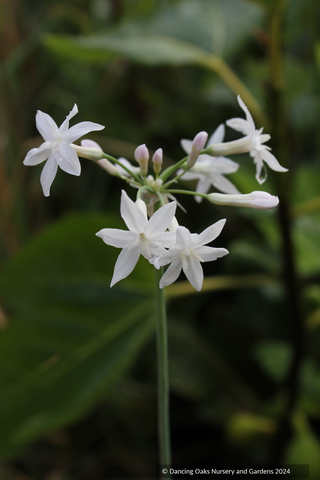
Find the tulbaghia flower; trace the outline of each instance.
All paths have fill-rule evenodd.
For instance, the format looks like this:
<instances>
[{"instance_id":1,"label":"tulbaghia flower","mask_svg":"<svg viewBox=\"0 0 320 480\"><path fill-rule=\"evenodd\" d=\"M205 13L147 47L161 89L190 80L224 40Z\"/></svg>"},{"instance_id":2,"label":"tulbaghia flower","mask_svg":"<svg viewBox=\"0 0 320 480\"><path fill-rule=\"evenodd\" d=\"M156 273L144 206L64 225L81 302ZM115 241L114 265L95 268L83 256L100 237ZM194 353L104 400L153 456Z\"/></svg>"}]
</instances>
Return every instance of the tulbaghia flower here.
<instances>
[{"instance_id":1,"label":"tulbaghia flower","mask_svg":"<svg viewBox=\"0 0 320 480\"><path fill-rule=\"evenodd\" d=\"M256 178L261 185L265 180L267 176L262 173L263 161L265 161L271 169L280 172L284 172L288 170L281 166L276 158L270 152L271 148L262 144L270 139L270 134L263 134L263 127L259 130L256 129L253 119L248 109L242 100L240 96L238 96L238 101L240 106L244 111L246 115L246 120L238 118L227 120L226 124L230 127L246 135L247 140L252 144L247 148L250 148L250 154L253 158L256 165Z\"/></svg>"},{"instance_id":2,"label":"tulbaghia flower","mask_svg":"<svg viewBox=\"0 0 320 480\"><path fill-rule=\"evenodd\" d=\"M239 166L236 162L222 156L214 157L206 154L202 154L191 169L183 175L183 180L198 180L196 191L200 193L206 193L210 190L211 185L222 192L232 194L237 194L241 193L237 189L224 175L236 172ZM225 128L223 124L221 124L209 139L207 144L207 148L214 144L223 142L225 132ZM192 141L183 139L180 144L186 153L191 153ZM202 197L196 195L195 199L199 204L202 200ZM181 169L178 174L182 173Z\"/></svg>"},{"instance_id":3,"label":"tulbaghia flower","mask_svg":"<svg viewBox=\"0 0 320 480\"><path fill-rule=\"evenodd\" d=\"M217 155L221 154L230 155L236 153L241 153L250 152L250 154L253 158L256 165L256 178L261 185L266 179L266 172L263 162L265 161L271 169L280 172L285 172L288 170L281 166L278 161L270 152L271 148L263 144L270 139L270 134L263 134L263 127L259 130L256 129L253 119L248 109L239 96L238 97L238 101L240 106L244 111L246 115L246 120L242 118L235 118L226 121L226 124L230 127L244 134L246 137L234 141L221 144L212 145L209 150L208 153L212 155Z\"/></svg>"},{"instance_id":4,"label":"tulbaghia flower","mask_svg":"<svg viewBox=\"0 0 320 480\"><path fill-rule=\"evenodd\" d=\"M178 226L176 230L176 244L172 246L168 250L164 252L155 260L154 264L156 268L169 264L171 264L162 277L160 281L160 288L170 285L179 277L181 270L183 270L188 280L195 289L200 291L203 283L203 271L201 265L202 262L213 261L229 253L226 249L210 247L205 245L214 240L221 232L226 220L222 219L209 227L200 234L191 234L189 230L182 226Z\"/></svg>"},{"instance_id":5,"label":"tulbaghia flower","mask_svg":"<svg viewBox=\"0 0 320 480\"><path fill-rule=\"evenodd\" d=\"M221 143L213 144L210 148L206 149L208 154L213 156L224 155L231 155L235 153L242 153L249 152L252 157L257 167L256 174L256 178L261 185L267 179L267 174L263 162L266 162L269 167L277 172L286 172L289 170L281 166L275 156L270 153L271 148L263 144L270 139L270 134L262 133L263 129L257 130L256 129L253 119L248 109L241 99L239 94L238 97L238 101L240 106L244 111L246 115L246 120L243 118L233 118L226 121L227 125L237 131L242 133L246 136L232 142Z\"/></svg>"},{"instance_id":6,"label":"tulbaghia flower","mask_svg":"<svg viewBox=\"0 0 320 480\"><path fill-rule=\"evenodd\" d=\"M105 127L99 124L91 122L81 122L69 128L69 120L79 112L76 103L73 108L59 128L51 117L45 113L38 111L36 115L36 125L39 132L45 141L39 148L35 148L29 151L23 162L26 165L36 165L46 160L47 161L42 171L40 180L45 197L50 195L50 188L57 172L58 166L67 173L79 176L81 172L81 166L77 155L71 144L80 137L92 131L102 130Z\"/></svg>"},{"instance_id":7,"label":"tulbaghia flower","mask_svg":"<svg viewBox=\"0 0 320 480\"><path fill-rule=\"evenodd\" d=\"M148 220L146 210L146 205L141 199L134 203L123 189L122 193L120 211L123 219L129 229L126 231L118 229L107 228L103 229L96 234L108 245L123 249L122 250L115 265L113 277L111 283L111 287L116 283L125 278L132 272L141 254L151 262L155 257L162 254L165 248L172 242L172 233L165 231L169 226L174 216L176 208L176 203L172 202L162 207Z\"/></svg>"},{"instance_id":8,"label":"tulbaghia flower","mask_svg":"<svg viewBox=\"0 0 320 480\"><path fill-rule=\"evenodd\" d=\"M207 198L210 202L219 205L224 205L242 207L242 206L257 209L270 209L274 208L279 204L279 200L277 196L270 195L269 193L261 191L255 191L248 194L233 195L225 194L213 193L208 195Z\"/></svg>"}]
</instances>

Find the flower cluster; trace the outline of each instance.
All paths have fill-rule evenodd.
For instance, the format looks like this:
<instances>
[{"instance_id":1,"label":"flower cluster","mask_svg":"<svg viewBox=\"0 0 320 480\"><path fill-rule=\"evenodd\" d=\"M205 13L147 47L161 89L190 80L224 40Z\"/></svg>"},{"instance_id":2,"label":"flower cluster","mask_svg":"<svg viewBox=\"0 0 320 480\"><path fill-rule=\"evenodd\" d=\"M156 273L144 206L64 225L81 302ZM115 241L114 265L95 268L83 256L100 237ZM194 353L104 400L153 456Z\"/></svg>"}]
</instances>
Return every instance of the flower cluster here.
<instances>
[{"instance_id":1,"label":"flower cluster","mask_svg":"<svg viewBox=\"0 0 320 480\"><path fill-rule=\"evenodd\" d=\"M194 195L197 202L201 202L205 197L209 202L220 205L242 206L260 209L274 208L278 203L278 198L262 191L241 194L233 183L224 176L238 171L239 165L226 156L247 152L252 156L256 165L256 178L261 185L266 178L264 162L272 169L279 172L286 171L270 152L270 148L263 144L271 137L262 133L262 129L256 130L252 116L239 96L238 101L246 115L246 119L236 118L226 121L228 126L243 133L244 137L238 140L224 143L225 127L221 124L209 139L207 132L201 132L196 135L193 141L184 139L180 142L187 156L162 171L163 157L162 149L158 149L152 157L153 175L149 175L149 151L145 145L140 145L135 151L134 156L139 166L134 166L124 158L117 159L103 152L102 148L94 141L86 139L81 141L81 145L74 145L74 141L92 131L102 130L104 126L91 122L81 122L69 128L69 121L78 111L76 104L59 128L50 116L40 111L36 114L36 127L45 141L40 147L30 150L24 160L24 165L36 165L47 160L40 177L44 195L49 196L50 188L59 167L66 172L75 175L80 175L81 168L78 156L95 162L110 174L121 178L134 188L138 189L136 202L132 201L124 190L122 191L120 212L128 230L105 228L96 233L106 244L122 249L115 266L111 286L128 276L134 269L140 256L144 257L158 269L169 264L160 281L160 288L170 285L179 278L181 269L195 290L201 290L203 282L203 273L201 263L215 260L227 254L227 249L208 246L221 232L226 220L221 220L208 227L201 234L191 233L185 226L179 226L175 215L178 202L175 195L180 194ZM182 176L185 181L197 180L196 191L175 189L175 185ZM208 193L212 186L220 192Z\"/></svg>"},{"instance_id":2,"label":"flower cluster","mask_svg":"<svg viewBox=\"0 0 320 480\"><path fill-rule=\"evenodd\" d=\"M212 261L227 254L227 250L223 248L216 248L205 246L216 238L220 233L226 221L221 219L199 235L190 233L187 228L175 225L174 218L176 207L175 201L160 207L148 221L146 205L140 198L134 203L123 189L120 209L121 215L129 230L125 231L117 229L105 228L96 234L107 244L122 249L115 266L111 286L128 276L133 270L141 254L157 268L169 264L170 266L162 277L160 283L160 288L172 284L178 277L182 268L189 281L196 290L201 290L203 279L203 272L200 262ZM177 227L175 231L167 231L171 226L171 229Z\"/></svg>"}]
</instances>

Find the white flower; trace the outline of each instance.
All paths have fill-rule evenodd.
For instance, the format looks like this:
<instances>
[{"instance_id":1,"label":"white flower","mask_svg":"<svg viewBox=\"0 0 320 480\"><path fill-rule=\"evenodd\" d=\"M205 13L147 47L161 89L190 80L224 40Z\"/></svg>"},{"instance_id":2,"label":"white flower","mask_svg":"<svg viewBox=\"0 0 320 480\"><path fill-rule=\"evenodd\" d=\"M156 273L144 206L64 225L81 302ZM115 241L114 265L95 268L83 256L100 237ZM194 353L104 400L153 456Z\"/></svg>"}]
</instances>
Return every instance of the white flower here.
<instances>
[{"instance_id":1,"label":"white flower","mask_svg":"<svg viewBox=\"0 0 320 480\"><path fill-rule=\"evenodd\" d=\"M270 151L270 147L262 145L270 139L270 134L263 134L263 127L259 130L256 129L253 119L248 109L238 94L238 101L240 106L244 111L246 115L246 120L242 118L234 118L226 121L226 124L230 127L246 135L245 137L234 142L229 142L234 144L237 142L242 144L242 152L249 151L251 156L252 156L256 165L256 178L261 185L266 179L266 175L263 171L263 161L265 161L271 169L280 172L285 172L288 170L281 166L278 161Z\"/></svg>"},{"instance_id":2,"label":"white flower","mask_svg":"<svg viewBox=\"0 0 320 480\"><path fill-rule=\"evenodd\" d=\"M213 261L229 253L225 248L217 248L205 246L216 238L221 232L226 220L222 219L209 227L200 234L191 234L189 230L182 226L178 226L176 232L176 244L162 254L155 260L154 264L156 268L172 263L170 265L160 280L160 288L170 285L178 278L182 269L190 283L196 290L200 291L203 283L203 271L201 266L201 262Z\"/></svg>"},{"instance_id":3,"label":"white flower","mask_svg":"<svg viewBox=\"0 0 320 480\"><path fill-rule=\"evenodd\" d=\"M148 221L145 202L139 200L135 203L130 199L124 190L122 190L121 205L120 209L121 215L129 230L127 231L117 229L107 228L103 229L96 234L107 244L122 249L115 265L114 273L111 282L111 287L116 283L125 278L132 272L141 254L152 263L155 257L162 254L164 250L171 242L173 234L165 231L169 226L174 216L177 204L173 202L161 207Z\"/></svg>"},{"instance_id":4,"label":"white flower","mask_svg":"<svg viewBox=\"0 0 320 480\"><path fill-rule=\"evenodd\" d=\"M279 200L277 196L270 195L269 193L261 191L254 191L249 194L231 195L227 194L213 193L208 195L207 198L210 202L219 205L224 205L242 207L248 207L256 209L270 209L274 208L279 204Z\"/></svg>"},{"instance_id":5,"label":"white flower","mask_svg":"<svg viewBox=\"0 0 320 480\"><path fill-rule=\"evenodd\" d=\"M207 193L209 190L211 185L222 192L232 194L238 194L240 193L234 185L223 176L237 171L239 165L235 162L222 156L215 157L205 154L201 154L195 164L189 171L184 174L183 179L186 180L198 180L196 191L200 193ZM225 128L223 124L221 124L209 139L207 144L207 148L216 143L221 143L223 140L225 132ZM183 139L181 143L182 148L188 153L191 153L192 141ZM202 200L202 197L196 195L195 199L199 204ZM178 174L182 173L181 169Z\"/></svg>"},{"instance_id":6,"label":"white flower","mask_svg":"<svg viewBox=\"0 0 320 480\"><path fill-rule=\"evenodd\" d=\"M81 172L81 166L77 154L71 145L75 140L91 131L101 130L106 127L99 124L91 122L81 122L69 128L69 120L79 112L76 103L73 108L59 128L51 117L45 113L38 111L36 115L36 125L39 132L45 141L39 148L35 148L29 151L23 162L26 165L36 165L46 160L47 161L42 171L40 179L44 195L49 197L50 193L50 188L57 172L58 166L67 173L79 176Z\"/></svg>"}]
</instances>

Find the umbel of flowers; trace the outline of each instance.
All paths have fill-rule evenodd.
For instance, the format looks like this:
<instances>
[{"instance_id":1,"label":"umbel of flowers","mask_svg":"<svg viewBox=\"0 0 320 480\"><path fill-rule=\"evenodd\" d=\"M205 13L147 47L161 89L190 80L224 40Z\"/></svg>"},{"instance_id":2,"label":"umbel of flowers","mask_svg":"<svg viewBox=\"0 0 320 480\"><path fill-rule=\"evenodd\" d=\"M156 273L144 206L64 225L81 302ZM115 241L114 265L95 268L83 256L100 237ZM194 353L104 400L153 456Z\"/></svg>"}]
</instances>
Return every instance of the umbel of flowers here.
<instances>
[{"instance_id":1,"label":"umbel of flowers","mask_svg":"<svg viewBox=\"0 0 320 480\"><path fill-rule=\"evenodd\" d=\"M45 141L40 147L30 150L24 160L24 165L36 165L46 160L40 179L44 195L49 196L52 183L59 167L66 172L78 176L81 172L80 157L92 160L110 174L121 178L129 185L136 188L136 201L131 200L126 192L122 189L120 211L128 230L104 228L96 234L107 244L122 249L115 266L111 286L130 275L141 255L157 268L169 265L159 282L160 289L177 281L182 269L190 284L197 290L201 290L203 282L202 263L215 260L229 253L225 248L207 246L217 238L222 230L226 220L221 220L208 227L200 234L192 233L184 226L179 226L176 216L177 201L174 195L181 194L194 195L198 203L204 198L215 205L245 206L258 209L270 209L278 205L278 198L260 190L242 195L225 175L236 172L240 165L226 156L246 152L252 156L256 165L256 179L262 184L266 177L264 161L271 169L281 172L286 171L272 154L265 144L271 137L256 129L252 116L239 96L238 101L246 115L246 119L238 118L227 120L226 125L244 134L239 140L223 143L225 129L223 124L219 126L209 139L206 132L199 132L193 140L181 140L181 145L187 155L178 162L162 171L162 148L157 149L152 158L153 174L149 174L149 151L145 145L139 145L134 154L138 166L134 166L124 158L117 159L103 152L100 146L91 140L81 140L81 147L72 143L89 132L102 130L105 126L91 122L81 122L69 128L69 121L78 113L76 104L59 128L50 116L40 111L36 114L36 127ZM177 189L177 183L182 178L186 180L197 180L196 191ZM212 187L220 192L208 193Z\"/></svg>"},{"instance_id":2,"label":"umbel of flowers","mask_svg":"<svg viewBox=\"0 0 320 480\"><path fill-rule=\"evenodd\" d=\"M117 176L136 189L136 198L134 202L123 189L121 195L120 213L126 225L126 230L104 228L96 234L106 243L121 250L115 265L110 287L130 275L141 255L154 265L155 281L158 371L158 404L159 464L168 467L171 463L169 412L169 388L167 335L164 287L176 282L182 270L190 283L197 291L201 290L203 283L202 263L215 260L229 253L225 248L209 246L220 234L226 221L222 219L209 226L200 234L190 232L185 226L179 225L176 215L178 202L175 196L181 194L193 195L198 203L205 199L217 205L244 206L257 209L269 209L277 206L278 198L262 191L241 194L225 175L238 171L239 165L227 156L248 151L256 165L256 178L261 185L266 179L265 162L271 169L281 172L286 171L270 152L270 148L265 145L270 136L257 129L248 109L238 96L239 103L247 118L237 118L226 121L227 125L245 135L241 138L231 142L223 142L225 131L224 125L220 125L208 140L208 133L201 131L192 140L182 140L181 145L187 155L179 161L163 170L162 165L162 148L157 149L152 158L152 175L150 171L149 151L145 145L140 145L135 151L136 167L124 158L117 159L102 151L101 147L90 139L82 140L80 146L72 143L89 132L102 130L104 126L90 122L81 122L69 128L69 121L78 111L76 104L59 128L49 115L39 111L36 116L36 125L44 140L41 146L29 151L24 161L24 165L36 165L46 160L40 179L44 195L49 196L52 183L59 167L66 172L78 176L82 170L78 156L95 162L110 175ZM197 181L196 191L176 188L180 178ZM212 187L219 192L209 193Z\"/></svg>"}]
</instances>

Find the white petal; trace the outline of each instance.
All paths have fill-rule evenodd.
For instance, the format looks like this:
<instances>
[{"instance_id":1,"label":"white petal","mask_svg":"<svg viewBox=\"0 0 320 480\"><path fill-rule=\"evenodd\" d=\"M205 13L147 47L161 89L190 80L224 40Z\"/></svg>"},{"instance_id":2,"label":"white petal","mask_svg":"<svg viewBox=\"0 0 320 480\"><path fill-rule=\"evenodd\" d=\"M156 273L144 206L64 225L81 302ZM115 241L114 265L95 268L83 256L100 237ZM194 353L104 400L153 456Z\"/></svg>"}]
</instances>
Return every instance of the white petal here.
<instances>
[{"instance_id":1,"label":"white petal","mask_svg":"<svg viewBox=\"0 0 320 480\"><path fill-rule=\"evenodd\" d=\"M45 196L49 196L50 194L50 188L53 181L56 175L58 167L57 163L55 160L53 155L51 155L44 166L44 167L41 174L40 181L42 186L43 192Z\"/></svg>"},{"instance_id":2,"label":"white petal","mask_svg":"<svg viewBox=\"0 0 320 480\"><path fill-rule=\"evenodd\" d=\"M227 219L222 219L207 228L200 234L198 236L196 240L194 240L194 245L196 246L205 245L209 243L219 236L225 224L226 220Z\"/></svg>"},{"instance_id":3,"label":"white petal","mask_svg":"<svg viewBox=\"0 0 320 480\"><path fill-rule=\"evenodd\" d=\"M203 177L203 175L202 173L194 172L192 168L190 171L186 172L183 176L183 180L188 180L186 181L193 180L198 180L198 179ZM183 169L179 169L177 173L179 176L183 171Z\"/></svg>"},{"instance_id":4,"label":"white petal","mask_svg":"<svg viewBox=\"0 0 320 480\"><path fill-rule=\"evenodd\" d=\"M56 124L52 118L47 114L39 110L38 111L36 115L36 125L38 130L41 135L46 141L50 142L54 140L54 132L56 133L58 132L58 128Z\"/></svg>"},{"instance_id":5,"label":"white petal","mask_svg":"<svg viewBox=\"0 0 320 480\"><path fill-rule=\"evenodd\" d=\"M158 269L161 265L162 266L166 265L172 262L178 257L179 257L180 253L179 254L180 249L174 248L171 249L162 253L155 262L155 263Z\"/></svg>"},{"instance_id":6,"label":"white petal","mask_svg":"<svg viewBox=\"0 0 320 480\"><path fill-rule=\"evenodd\" d=\"M187 257L185 262L183 262L183 270L187 278L193 287L198 291L200 291L202 287L203 281L203 271L200 262L192 257Z\"/></svg>"},{"instance_id":7,"label":"white petal","mask_svg":"<svg viewBox=\"0 0 320 480\"><path fill-rule=\"evenodd\" d=\"M224 137L225 133L225 129L224 124L220 124L213 134L211 136L208 141L207 146L208 147L214 144L221 143L223 142Z\"/></svg>"},{"instance_id":8,"label":"white petal","mask_svg":"<svg viewBox=\"0 0 320 480\"><path fill-rule=\"evenodd\" d=\"M59 148L55 153L55 158L60 168L66 172L66 173L74 175L79 176L81 172L81 167L79 159L74 149L68 144L62 141Z\"/></svg>"},{"instance_id":9,"label":"white petal","mask_svg":"<svg viewBox=\"0 0 320 480\"><path fill-rule=\"evenodd\" d=\"M280 172L285 172L289 170L285 168L280 165L280 164L273 154L272 154L267 150L265 148L261 151L261 155L263 159L268 165L272 170Z\"/></svg>"},{"instance_id":10,"label":"white petal","mask_svg":"<svg viewBox=\"0 0 320 480\"><path fill-rule=\"evenodd\" d=\"M256 173L255 177L259 184L263 184L266 179L267 178L261 178L261 171L263 166L262 151L255 150L250 152L250 156L252 156L255 164L256 164Z\"/></svg>"},{"instance_id":11,"label":"white petal","mask_svg":"<svg viewBox=\"0 0 320 480\"><path fill-rule=\"evenodd\" d=\"M247 107L242 100L239 94L237 98L240 106L244 111L246 115L246 118L250 128L252 134L255 130L255 125L252 117Z\"/></svg>"},{"instance_id":12,"label":"white petal","mask_svg":"<svg viewBox=\"0 0 320 480\"><path fill-rule=\"evenodd\" d=\"M236 172L239 168L239 164L225 157L211 157L211 171L215 173L223 174L227 174Z\"/></svg>"},{"instance_id":13,"label":"white petal","mask_svg":"<svg viewBox=\"0 0 320 480\"><path fill-rule=\"evenodd\" d=\"M226 121L227 126L246 135L253 133L248 122L245 119L241 118L234 118Z\"/></svg>"},{"instance_id":14,"label":"white petal","mask_svg":"<svg viewBox=\"0 0 320 480\"><path fill-rule=\"evenodd\" d=\"M171 284L179 277L182 267L181 261L179 259L175 259L171 264L166 271L162 277L159 284L160 288L162 288Z\"/></svg>"},{"instance_id":15,"label":"white petal","mask_svg":"<svg viewBox=\"0 0 320 480\"><path fill-rule=\"evenodd\" d=\"M198 183L196 187L196 192L205 194L209 191L211 184L210 180L209 179L205 177L206 178L200 178ZM195 196L195 201L196 199L197 203L201 203L203 199L203 197L199 196Z\"/></svg>"},{"instance_id":16,"label":"white petal","mask_svg":"<svg viewBox=\"0 0 320 480\"><path fill-rule=\"evenodd\" d=\"M166 232L158 234L156 238L158 242L161 246L169 248L171 246L175 244L176 240L176 236L175 231L170 231L172 232Z\"/></svg>"},{"instance_id":17,"label":"white petal","mask_svg":"<svg viewBox=\"0 0 320 480\"><path fill-rule=\"evenodd\" d=\"M202 247L197 247L195 250L197 254L200 258L201 257L204 262L213 261L226 255L229 253L227 249L222 248L218 248L205 246L200 246Z\"/></svg>"},{"instance_id":18,"label":"white petal","mask_svg":"<svg viewBox=\"0 0 320 480\"><path fill-rule=\"evenodd\" d=\"M169 226L175 214L177 204L174 202L170 202L169 204L165 205L158 209L150 219L148 223L145 228L145 232L148 238L152 238L158 234L164 232Z\"/></svg>"},{"instance_id":19,"label":"white petal","mask_svg":"<svg viewBox=\"0 0 320 480\"><path fill-rule=\"evenodd\" d=\"M231 194L240 194L240 193L237 188L233 185L233 183L223 176L218 174L216 174L212 179L212 183L215 188L224 193Z\"/></svg>"},{"instance_id":20,"label":"white petal","mask_svg":"<svg viewBox=\"0 0 320 480\"><path fill-rule=\"evenodd\" d=\"M183 139L180 142L180 143L185 152L189 154L191 152L192 146L192 142L191 140Z\"/></svg>"},{"instance_id":21,"label":"white petal","mask_svg":"<svg viewBox=\"0 0 320 480\"><path fill-rule=\"evenodd\" d=\"M268 141L271 137L269 134L261 134L259 135L260 141L261 145L262 144ZM265 148L267 148L266 146Z\"/></svg>"},{"instance_id":22,"label":"white petal","mask_svg":"<svg viewBox=\"0 0 320 480\"><path fill-rule=\"evenodd\" d=\"M88 122L81 122L71 127L65 134L63 138L65 142L71 143L73 142L80 137L92 131L98 131L102 130L106 127L104 126L96 123L90 122L86 121Z\"/></svg>"},{"instance_id":23,"label":"white petal","mask_svg":"<svg viewBox=\"0 0 320 480\"><path fill-rule=\"evenodd\" d=\"M40 163L49 158L51 152L51 148L49 142L45 142L38 148L34 148L29 151L26 156L23 162L25 166L26 165L31 166L36 165Z\"/></svg>"},{"instance_id":24,"label":"white petal","mask_svg":"<svg viewBox=\"0 0 320 480\"><path fill-rule=\"evenodd\" d=\"M133 244L137 239L138 235L134 232L121 230L119 229L105 228L96 233L96 236L100 237L106 244L114 247L121 248L126 248Z\"/></svg>"},{"instance_id":25,"label":"white petal","mask_svg":"<svg viewBox=\"0 0 320 480\"><path fill-rule=\"evenodd\" d=\"M136 247L132 248L128 247L130 248L123 249L118 258L115 265L114 272L111 282L110 287L112 287L116 283L125 278L132 272L136 265L140 255L140 247Z\"/></svg>"},{"instance_id":26,"label":"white petal","mask_svg":"<svg viewBox=\"0 0 320 480\"><path fill-rule=\"evenodd\" d=\"M203 178L199 179L199 181L196 188L196 192L200 193L204 193L204 194L208 192L210 188L211 184L210 180L207 176L207 178Z\"/></svg>"},{"instance_id":27,"label":"white petal","mask_svg":"<svg viewBox=\"0 0 320 480\"><path fill-rule=\"evenodd\" d=\"M76 104L75 103L72 109L67 116L65 120L61 125L59 129L59 133L64 136L67 131L69 127L69 123L70 119L74 117L78 112L78 108Z\"/></svg>"},{"instance_id":28,"label":"white petal","mask_svg":"<svg viewBox=\"0 0 320 480\"><path fill-rule=\"evenodd\" d=\"M144 232L144 229L147 223L147 218L139 208L128 196L126 192L122 189L121 204L120 209L121 215L127 226L130 230L139 234Z\"/></svg>"},{"instance_id":29,"label":"white petal","mask_svg":"<svg viewBox=\"0 0 320 480\"><path fill-rule=\"evenodd\" d=\"M193 242L190 231L185 227L181 226L179 226L176 231L176 240L178 245L183 249L191 249L193 246Z\"/></svg>"}]
</instances>

